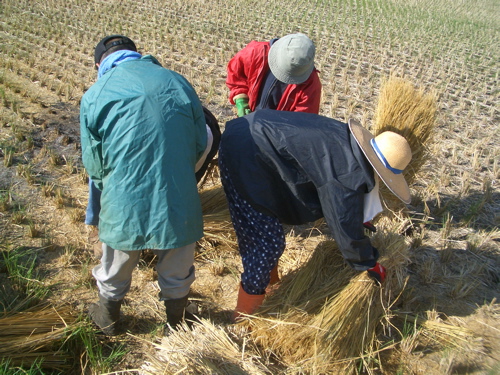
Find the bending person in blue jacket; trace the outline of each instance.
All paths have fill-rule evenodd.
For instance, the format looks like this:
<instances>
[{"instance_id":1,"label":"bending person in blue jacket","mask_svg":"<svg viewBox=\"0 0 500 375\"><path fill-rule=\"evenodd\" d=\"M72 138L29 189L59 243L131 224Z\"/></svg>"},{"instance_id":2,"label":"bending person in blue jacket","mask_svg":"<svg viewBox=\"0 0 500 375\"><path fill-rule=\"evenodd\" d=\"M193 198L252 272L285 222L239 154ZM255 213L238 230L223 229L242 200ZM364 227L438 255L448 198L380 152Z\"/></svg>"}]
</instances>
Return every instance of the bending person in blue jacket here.
<instances>
[{"instance_id":1,"label":"bending person in blue jacket","mask_svg":"<svg viewBox=\"0 0 500 375\"><path fill-rule=\"evenodd\" d=\"M202 210L194 171L196 164L206 150L207 140L206 124L202 105L194 89L186 79L177 73L162 67L154 57L138 53L134 42L125 36L112 35L102 39L95 48L95 64L98 69L98 81L82 96L80 113L82 154L84 166L100 192L99 236L103 244L103 253L100 264L93 269L99 292L99 301L89 307L89 315L105 334L112 335L119 333L117 324L123 299L130 288L133 271L139 260L141 249L152 249L159 258L156 267L160 292L159 297L165 304L167 322L174 328L187 316L186 309L190 287L195 278L194 261L195 242L203 236Z\"/></svg>"},{"instance_id":2,"label":"bending person in blue jacket","mask_svg":"<svg viewBox=\"0 0 500 375\"><path fill-rule=\"evenodd\" d=\"M380 282L384 281L386 270L378 261L379 253L371 244L364 232L364 223L370 220L382 209L378 189L379 178L398 197L405 203L410 203L410 191L402 173L412 157L410 146L402 136L393 132L384 132L375 137L355 121L350 120L348 124L315 114L263 109L227 122L221 140L219 152L219 165L222 183L225 191L243 265L237 305L232 319L236 320L243 314L253 314L262 303L270 280L270 274L285 249L285 237L282 224L296 225L308 223L324 217L346 262L356 271L368 271L369 275Z\"/></svg>"}]
</instances>

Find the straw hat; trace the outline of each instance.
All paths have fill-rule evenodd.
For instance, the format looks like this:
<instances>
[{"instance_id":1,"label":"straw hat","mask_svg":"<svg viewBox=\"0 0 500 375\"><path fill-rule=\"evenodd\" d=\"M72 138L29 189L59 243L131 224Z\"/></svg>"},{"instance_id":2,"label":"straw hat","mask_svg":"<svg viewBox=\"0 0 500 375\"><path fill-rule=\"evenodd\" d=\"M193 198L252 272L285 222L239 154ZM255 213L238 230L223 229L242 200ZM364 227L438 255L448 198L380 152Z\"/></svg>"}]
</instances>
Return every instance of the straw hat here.
<instances>
[{"instance_id":1,"label":"straw hat","mask_svg":"<svg viewBox=\"0 0 500 375\"><path fill-rule=\"evenodd\" d=\"M286 35L273 43L269 52L268 60L270 69L276 78L282 82L289 84L300 84L307 80L314 68L315 47L312 41L305 35L300 33Z\"/></svg>"},{"instance_id":2,"label":"straw hat","mask_svg":"<svg viewBox=\"0 0 500 375\"><path fill-rule=\"evenodd\" d=\"M408 143L404 137L396 133L390 131L386 131L381 133L375 137L366 129L353 119L349 119L348 123L350 130L364 154L370 163L382 180L393 193L406 204L410 204L411 198L410 191L407 183L402 173L411 160L412 156L412 152Z\"/></svg>"}]
</instances>

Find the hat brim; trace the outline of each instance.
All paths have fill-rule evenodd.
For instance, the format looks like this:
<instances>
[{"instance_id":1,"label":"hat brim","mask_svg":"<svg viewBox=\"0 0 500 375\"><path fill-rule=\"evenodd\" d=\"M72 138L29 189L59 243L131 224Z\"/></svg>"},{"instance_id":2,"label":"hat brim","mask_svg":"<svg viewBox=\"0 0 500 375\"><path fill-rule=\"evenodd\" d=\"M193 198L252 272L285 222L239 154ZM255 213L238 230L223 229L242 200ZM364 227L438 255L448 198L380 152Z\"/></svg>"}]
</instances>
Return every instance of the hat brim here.
<instances>
[{"instance_id":1,"label":"hat brim","mask_svg":"<svg viewBox=\"0 0 500 375\"><path fill-rule=\"evenodd\" d=\"M301 84L305 82L309 77L314 69L314 64L311 64L311 66L306 72L301 75L297 76L293 76L282 70L278 62L278 58L280 46L280 41L285 42L282 37L275 42L274 42L269 51L268 57L268 61L269 67L274 76L280 81L289 84Z\"/></svg>"},{"instance_id":2,"label":"hat brim","mask_svg":"<svg viewBox=\"0 0 500 375\"><path fill-rule=\"evenodd\" d=\"M404 174L395 174L384 166L376 154L371 145L370 142L374 137L370 132L353 119L349 119L348 123L349 128L355 139L365 156L381 179L394 195L395 195L402 201L408 205L411 201L411 196L409 187L403 175Z\"/></svg>"}]
</instances>

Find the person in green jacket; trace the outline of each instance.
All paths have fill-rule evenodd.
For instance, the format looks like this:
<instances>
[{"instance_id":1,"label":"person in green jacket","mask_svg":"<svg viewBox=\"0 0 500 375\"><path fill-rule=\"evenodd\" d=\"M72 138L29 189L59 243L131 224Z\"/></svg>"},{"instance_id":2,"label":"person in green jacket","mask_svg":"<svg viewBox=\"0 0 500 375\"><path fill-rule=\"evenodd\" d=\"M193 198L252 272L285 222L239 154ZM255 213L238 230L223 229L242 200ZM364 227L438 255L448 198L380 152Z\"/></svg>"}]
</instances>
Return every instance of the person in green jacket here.
<instances>
[{"instance_id":1,"label":"person in green jacket","mask_svg":"<svg viewBox=\"0 0 500 375\"><path fill-rule=\"evenodd\" d=\"M194 261L195 242L203 236L202 210L194 171L196 163L204 153L207 142L207 132L202 104L191 84L181 75L165 68L151 55L140 55L133 40L121 35L111 35L102 39L95 48L95 65L98 70L98 81L82 96L80 114L82 154L83 163L90 177L100 191L99 237L103 244L103 254L100 263L92 271L99 290L99 301L90 306L89 315L105 334L114 335L119 332L118 325L121 304L131 285L132 272L139 261L141 250L152 249L157 256L157 269L160 298L165 303L167 322L173 329L189 314L186 309L190 287L195 278Z\"/></svg>"}]
</instances>

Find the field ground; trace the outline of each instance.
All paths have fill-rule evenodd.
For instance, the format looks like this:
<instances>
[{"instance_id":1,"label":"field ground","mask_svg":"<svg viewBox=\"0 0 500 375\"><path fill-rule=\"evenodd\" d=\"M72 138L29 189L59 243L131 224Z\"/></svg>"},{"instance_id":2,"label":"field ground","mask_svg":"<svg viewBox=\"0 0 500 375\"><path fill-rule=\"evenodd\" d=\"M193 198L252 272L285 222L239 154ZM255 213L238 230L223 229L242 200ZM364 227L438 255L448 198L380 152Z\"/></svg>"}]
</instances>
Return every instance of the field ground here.
<instances>
[{"instance_id":1,"label":"field ground","mask_svg":"<svg viewBox=\"0 0 500 375\"><path fill-rule=\"evenodd\" d=\"M160 1L113 1L49 0L42 2L3 0L0 4L0 98L0 251L0 302L5 315L45 302L55 306L69 306L75 314L82 314L97 295L90 269L99 261L92 256L83 219L87 198L87 177L81 162L78 113L80 97L94 83L93 47L106 34L123 33L135 40L141 52L153 54L163 65L184 75L194 86L204 104L215 114L221 124L234 117L225 86L225 66L232 55L251 40L266 40L293 32L303 32L316 42L316 63L323 86L321 114L345 121L353 116L369 128L373 118L382 81L391 74L407 79L423 89L437 92L439 104L435 142L428 147L431 155L412 186L413 200L404 213L412 220L411 246L406 288L390 312L396 316L414 316L469 330L466 339L448 336L448 343L419 336L417 330L389 345L392 336L385 331L388 349L374 356L374 363L357 368L360 373L411 374L500 374L500 230L500 133L499 129L500 3L495 0L456 1L446 0L307 0L266 2L262 0L235 2L186 0ZM234 306L241 267L230 226L206 224L207 237L200 241L196 260L197 276L191 296L200 304L200 316L236 338L242 352L231 368L224 367L229 358L211 359L220 366L210 372L202 366L178 368L157 356L164 313L156 297L154 258L145 251L123 309L125 333L114 340L98 336L94 345L110 350L119 347L127 351L114 362L73 359L74 367L66 373L137 373L136 369L151 373L316 373L262 352L261 366L251 367L260 361L250 349L244 355L245 341L229 323L230 313ZM318 245L328 239L328 230L321 222L287 229L288 246L281 265L284 280L303 264ZM7 366L0 336L0 366L6 374L14 373L14 362ZM219 185L216 172L205 185Z\"/></svg>"}]
</instances>

